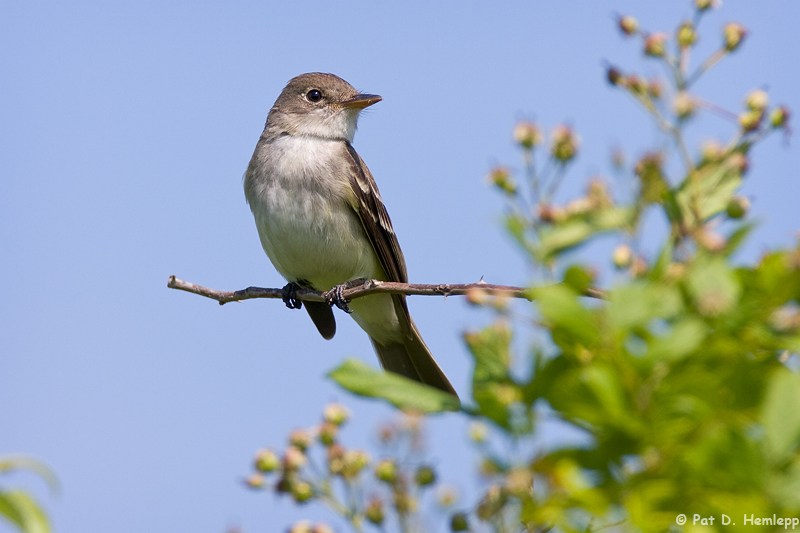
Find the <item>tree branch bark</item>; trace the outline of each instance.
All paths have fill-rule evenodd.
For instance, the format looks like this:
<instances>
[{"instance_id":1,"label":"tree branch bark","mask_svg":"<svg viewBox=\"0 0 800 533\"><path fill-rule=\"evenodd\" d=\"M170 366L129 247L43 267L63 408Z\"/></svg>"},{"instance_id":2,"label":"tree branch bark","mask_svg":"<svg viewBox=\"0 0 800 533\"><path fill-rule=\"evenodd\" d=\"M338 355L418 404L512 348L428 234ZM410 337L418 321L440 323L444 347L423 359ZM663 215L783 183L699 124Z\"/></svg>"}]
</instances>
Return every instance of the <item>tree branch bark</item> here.
<instances>
[{"instance_id":1,"label":"tree branch bark","mask_svg":"<svg viewBox=\"0 0 800 533\"><path fill-rule=\"evenodd\" d=\"M483 282L464 284L411 284L362 279L349 282L342 294L346 301L377 293L385 293L409 295L436 295L441 296L477 294L481 293L496 296L531 299L527 288L489 284ZM252 287L236 291L219 291L181 280L172 275L169 279L166 287L193 293L218 301L220 305L230 302L258 298L283 299L283 289ZM325 293L306 289L299 289L296 293L297 298L304 301L325 302ZM585 296L604 299L604 291L590 286L585 292Z\"/></svg>"}]
</instances>

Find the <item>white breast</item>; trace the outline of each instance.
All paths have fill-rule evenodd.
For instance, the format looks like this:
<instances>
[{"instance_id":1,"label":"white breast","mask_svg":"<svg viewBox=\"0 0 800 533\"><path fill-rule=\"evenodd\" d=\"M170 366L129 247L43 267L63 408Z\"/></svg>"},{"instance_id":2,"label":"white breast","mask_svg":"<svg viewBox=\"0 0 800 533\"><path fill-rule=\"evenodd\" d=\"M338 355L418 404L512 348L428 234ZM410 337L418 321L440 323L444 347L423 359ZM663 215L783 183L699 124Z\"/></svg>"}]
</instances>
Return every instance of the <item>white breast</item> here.
<instances>
[{"instance_id":1,"label":"white breast","mask_svg":"<svg viewBox=\"0 0 800 533\"><path fill-rule=\"evenodd\" d=\"M333 286L349 280L363 277L374 278L384 277L379 261L363 229L359 218L348 202L349 192L348 167L344 158L344 148L341 142L309 137L285 136L270 142L259 142L245 178L245 188L264 250L278 271L289 281L305 280L318 290L328 290Z\"/></svg>"}]
</instances>

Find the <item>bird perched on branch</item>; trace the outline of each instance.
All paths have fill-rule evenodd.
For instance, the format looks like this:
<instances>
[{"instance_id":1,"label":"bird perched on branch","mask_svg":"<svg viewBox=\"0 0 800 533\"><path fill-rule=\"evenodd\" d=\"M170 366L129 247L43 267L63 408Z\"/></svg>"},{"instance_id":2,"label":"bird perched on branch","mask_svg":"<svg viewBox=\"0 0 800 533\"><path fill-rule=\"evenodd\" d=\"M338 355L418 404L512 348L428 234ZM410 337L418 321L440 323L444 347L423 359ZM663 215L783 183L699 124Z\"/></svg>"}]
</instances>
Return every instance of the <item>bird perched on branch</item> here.
<instances>
[{"instance_id":1,"label":"bird perched on branch","mask_svg":"<svg viewBox=\"0 0 800 533\"><path fill-rule=\"evenodd\" d=\"M403 295L375 294L347 302L341 297L342 283L363 278L408 283L406 265L389 217L371 173L352 145L359 114L363 109L380 101L380 96L360 93L344 80L332 74L308 73L291 79L269 112L266 124L246 172L244 182L245 195L253 213L263 248L278 272L289 282L284 289L284 302L291 308L305 308L321 335L327 339L334 337L336 326L331 304L346 310L369 336L383 368L455 395L455 391L435 361L411 318ZM330 302L301 302L294 293L300 287L330 292Z\"/></svg>"}]
</instances>

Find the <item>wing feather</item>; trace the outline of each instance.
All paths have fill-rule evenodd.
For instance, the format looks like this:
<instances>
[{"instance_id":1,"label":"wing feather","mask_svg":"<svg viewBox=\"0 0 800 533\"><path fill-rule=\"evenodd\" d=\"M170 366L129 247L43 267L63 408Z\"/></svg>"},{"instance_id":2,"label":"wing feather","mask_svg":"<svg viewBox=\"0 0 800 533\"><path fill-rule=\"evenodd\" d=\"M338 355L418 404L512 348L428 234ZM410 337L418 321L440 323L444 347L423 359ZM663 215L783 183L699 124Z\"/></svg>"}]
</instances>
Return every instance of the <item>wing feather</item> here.
<instances>
[{"instance_id":1,"label":"wing feather","mask_svg":"<svg viewBox=\"0 0 800 533\"><path fill-rule=\"evenodd\" d=\"M388 281L407 283L408 279L405 261L387 211L383 203L375 181L366 165L349 142L345 142L346 149L351 169L349 173L352 188L357 204L357 210L366 233L371 242L388 277Z\"/></svg>"}]
</instances>

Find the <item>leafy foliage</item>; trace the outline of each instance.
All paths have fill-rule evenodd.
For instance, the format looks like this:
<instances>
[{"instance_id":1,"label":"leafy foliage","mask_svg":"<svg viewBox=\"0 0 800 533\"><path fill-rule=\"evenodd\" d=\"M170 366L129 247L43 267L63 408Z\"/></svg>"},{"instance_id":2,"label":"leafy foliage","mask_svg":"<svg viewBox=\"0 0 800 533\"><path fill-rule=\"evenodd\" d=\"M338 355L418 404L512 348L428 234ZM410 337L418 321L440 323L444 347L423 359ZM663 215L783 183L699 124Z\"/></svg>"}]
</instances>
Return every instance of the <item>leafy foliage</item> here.
<instances>
[{"instance_id":1,"label":"leafy foliage","mask_svg":"<svg viewBox=\"0 0 800 533\"><path fill-rule=\"evenodd\" d=\"M18 489L0 489L0 515L16 528L25 533L49 533L51 529L47 516L40 506L26 491ZM17 470L29 470L41 476L55 492L58 488L58 483L53 473L46 465L35 459L23 456L0 457L0 473L9 472Z\"/></svg>"}]
</instances>

